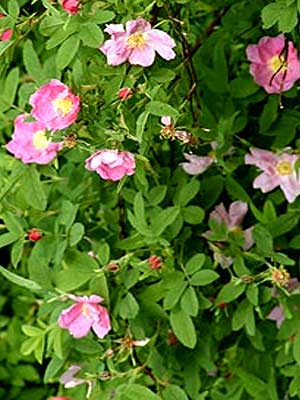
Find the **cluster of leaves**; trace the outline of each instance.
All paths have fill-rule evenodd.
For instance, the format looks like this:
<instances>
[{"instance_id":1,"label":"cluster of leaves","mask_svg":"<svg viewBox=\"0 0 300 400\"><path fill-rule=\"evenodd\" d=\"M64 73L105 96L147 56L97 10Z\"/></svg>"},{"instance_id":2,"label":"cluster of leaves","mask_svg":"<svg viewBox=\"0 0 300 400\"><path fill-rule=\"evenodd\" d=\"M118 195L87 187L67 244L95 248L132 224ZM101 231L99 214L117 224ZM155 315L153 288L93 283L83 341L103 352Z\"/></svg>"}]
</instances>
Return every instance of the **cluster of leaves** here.
<instances>
[{"instance_id":1,"label":"cluster of leaves","mask_svg":"<svg viewBox=\"0 0 300 400\"><path fill-rule=\"evenodd\" d=\"M297 22L297 1L279 0L275 2L238 0L197 1L179 0L82 1L80 14L69 16L56 1L4 0L1 11L9 16L0 20L0 29L13 26L14 34L9 42L0 42L0 141L5 145L11 136L14 118L21 112L28 111L28 97L41 85L55 78L69 85L82 101L78 122L62 132L63 137L77 136L75 147L65 147L52 165L24 165L2 150L0 161L0 246L3 251L1 274L19 289L7 284L3 288L4 315L0 321L4 339L0 352L3 363L0 373L8 390L0 391L0 399L41 399L58 392L77 400L85 398L86 384L67 390L56 382L71 364L81 364L84 378L95 381L90 399L147 400L206 400L278 400L289 394L290 398L300 397L300 291L289 292L272 281L273 268L286 268L292 277L298 278L300 241L299 228L299 199L288 205L279 189L267 195L251 188L255 170L244 164L244 156L250 146L279 150L287 146L300 147L298 127L300 123L299 96L296 87L280 96L269 95L252 81L245 53L246 46L266 35L277 35L279 31L291 33ZM124 65L111 68L97 48L104 40L105 23L122 23L139 16L159 25L176 40L176 59L170 62L159 59L149 68ZM91 332L86 338L75 339L57 325L59 314L67 305L62 300L65 293L101 295L111 315L112 330L104 340L98 340ZM98 175L85 170L84 161L93 150L120 147L135 153L137 166L135 174L118 183L101 180ZM254 247L244 252L242 235L210 220L209 214L221 201L228 205L235 200L245 201L250 209L244 226L253 226ZM216 162L202 175L191 177L180 168L184 151L207 155L212 141L217 141ZM199 140L196 146L160 137L160 116L171 115L176 126L183 127ZM278 303L284 308L285 320L279 329L266 316ZM43 238L34 244L27 240L27 232L34 226L43 232ZM143 348L133 348L124 338L151 338ZM124 86L133 87L133 96L124 102L118 98L118 90ZM152 255L160 256L163 264L159 270L149 269L148 258ZM232 258L233 264L225 270L218 263L218 253ZM43 385L34 359L44 368ZM28 393L22 389L28 381L34 384ZM203 235L209 229L213 232L209 242ZM263 28L256 24L262 14Z\"/></svg>"}]
</instances>

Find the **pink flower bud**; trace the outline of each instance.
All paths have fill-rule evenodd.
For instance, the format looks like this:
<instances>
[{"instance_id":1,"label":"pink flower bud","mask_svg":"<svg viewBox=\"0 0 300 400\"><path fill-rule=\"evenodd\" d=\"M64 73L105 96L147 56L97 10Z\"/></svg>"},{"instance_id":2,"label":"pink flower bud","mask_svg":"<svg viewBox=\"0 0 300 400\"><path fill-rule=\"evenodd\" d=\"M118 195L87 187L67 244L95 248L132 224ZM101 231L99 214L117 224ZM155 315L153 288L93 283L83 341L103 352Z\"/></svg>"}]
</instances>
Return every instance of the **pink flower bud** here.
<instances>
[{"instance_id":1,"label":"pink flower bud","mask_svg":"<svg viewBox=\"0 0 300 400\"><path fill-rule=\"evenodd\" d=\"M11 37L13 33L13 29L9 28L7 29L3 30L5 31L0 32L0 41L6 41L10 40ZM0 19L4 18L5 16L4 14L0 13Z\"/></svg>"},{"instance_id":2,"label":"pink flower bud","mask_svg":"<svg viewBox=\"0 0 300 400\"><path fill-rule=\"evenodd\" d=\"M161 258L155 255L154 255L150 257L149 256L148 263L149 268L154 269L152 270L160 269L162 265Z\"/></svg>"},{"instance_id":3,"label":"pink flower bud","mask_svg":"<svg viewBox=\"0 0 300 400\"><path fill-rule=\"evenodd\" d=\"M74 15L78 13L79 11L79 5L80 5L78 0L63 0L62 3L62 8L67 12L72 15Z\"/></svg>"},{"instance_id":4,"label":"pink flower bud","mask_svg":"<svg viewBox=\"0 0 300 400\"><path fill-rule=\"evenodd\" d=\"M118 93L118 97L122 100L125 100L130 98L131 96L132 98L133 93L132 89L128 87L124 87L120 89Z\"/></svg>"},{"instance_id":5,"label":"pink flower bud","mask_svg":"<svg viewBox=\"0 0 300 400\"><path fill-rule=\"evenodd\" d=\"M27 236L29 240L35 242L41 239L42 237L42 231L40 229L36 228L32 228L28 233Z\"/></svg>"}]
</instances>

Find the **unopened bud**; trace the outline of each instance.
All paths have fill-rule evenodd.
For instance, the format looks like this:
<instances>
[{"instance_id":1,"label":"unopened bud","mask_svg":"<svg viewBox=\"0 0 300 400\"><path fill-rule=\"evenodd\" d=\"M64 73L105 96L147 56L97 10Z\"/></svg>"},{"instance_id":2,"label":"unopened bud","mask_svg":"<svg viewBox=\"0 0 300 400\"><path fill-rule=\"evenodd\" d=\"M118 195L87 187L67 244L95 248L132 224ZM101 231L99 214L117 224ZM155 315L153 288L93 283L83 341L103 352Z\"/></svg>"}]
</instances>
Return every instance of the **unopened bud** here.
<instances>
[{"instance_id":1,"label":"unopened bud","mask_svg":"<svg viewBox=\"0 0 300 400\"><path fill-rule=\"evenodd\" d=\"M28 233L27 236L29 240L35 242L41 239L42 237L42 233L40 229L36 228L32 228Z\"/></svg>"},{"instance_id":2,"label":"unopened bud","mask_svg":"<svg viewBox=\"0 0 300 400\"><path fill-rule=\"evenodd\" d=\"M120 89L118 93L118 97L122 100L125 100L130 98L131 96L132 98L133 93L132 89L128 87L124 87Z\"/></svg>"}]
</instances>

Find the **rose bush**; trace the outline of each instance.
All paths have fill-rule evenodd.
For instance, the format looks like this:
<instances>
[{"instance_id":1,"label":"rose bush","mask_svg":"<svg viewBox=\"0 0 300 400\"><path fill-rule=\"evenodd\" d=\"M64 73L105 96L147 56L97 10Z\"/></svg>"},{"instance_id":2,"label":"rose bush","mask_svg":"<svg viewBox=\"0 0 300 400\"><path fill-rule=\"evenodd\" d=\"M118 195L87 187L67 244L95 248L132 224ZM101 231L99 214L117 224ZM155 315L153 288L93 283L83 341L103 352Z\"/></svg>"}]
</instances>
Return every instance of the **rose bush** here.
<instances>
[{"instance_id":1,"label":"rose bush","mask_svg":"<svg viewBox=\"0 0 300 400\"><path fill-rule=\"evenodd\" d=\"M150 1L88 0L3 0L0 5L0 228L1 267L0 324L0 399L17 400L67 399L142 400L270 400L297 399L300 395L300 310L299 259L300 179L299 40L297 33L299 2L291 0Z\"/></svg>"}]
</instances>

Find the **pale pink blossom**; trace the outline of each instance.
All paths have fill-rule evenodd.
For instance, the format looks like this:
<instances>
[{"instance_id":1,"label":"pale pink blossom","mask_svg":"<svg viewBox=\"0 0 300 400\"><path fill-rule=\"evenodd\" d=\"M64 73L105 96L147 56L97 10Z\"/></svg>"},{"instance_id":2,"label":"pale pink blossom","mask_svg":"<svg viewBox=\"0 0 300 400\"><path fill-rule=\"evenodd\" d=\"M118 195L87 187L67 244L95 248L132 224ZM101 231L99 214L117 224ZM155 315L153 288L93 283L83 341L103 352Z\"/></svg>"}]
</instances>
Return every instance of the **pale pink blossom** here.
<instances>
[{"instance_id":1,"label":"pale pink blossom","mask_svg":"<svg viewBox=\"0 0 300 400\"><path fill-rule=\"evenodd\" d=\"M82 368L78 365L71 365L68 369L60 378L60 383L62 383L63 384L65 388L72 388L85 383L85 380L81 378L76 378L75 376Z\"/></svg>"},{"instance_id":2,"label":"pale pink blossom","mask_svg":"<svg viewBox=\"0 0 300 400\"><path fill-rule=\"evenodd\" d=\"M68 329L71 335L77 338L85 337L89 332L92 329L99 338L104 338L111 328L109 314L105 307L98 305L103 300L100 296L93 295L89 297L85 296L81 297L71 295L68 297L76 303L64 310L59 317L58 323L61 328Z\"/></svg>"},{"instance_id":3,"label":"pale pink blossom","mask_svg":"<svg viewBox=\"0 0 300 400\"><path fill-rule=\"evenodd\" d=\"M79 97L74 95L69 87L58 80L54 79L42 86L30 97L29 103L33 108L31 113L34 118L45 124L46 127L51 130L64 129L74 123L77 118L78 113L80 109L80 101Z\"/></svg>"},{"instance_id":4,"label":"pale pink blossom","mask_svg":"<svg viewBox=\"0 0 300 400\"><path fill-rule=\"evenodd\" d=\"M123 151L104 149L97 152L90 156L86 161L86 169L90 171L95 171L99 174L101 178L107 180L118 181L126 175L133 175L135 171L135 160L133 154L127 151Z\"/></svg>"},{"instance_id":5,"label":"pale pink blossom","mask_svg":"<svg viewBox=\"0 0 300 400\"><path fill-rule=\"evenodd\" d=\"M221 223L225 224L229 231L234 232L241 232L244 237L244 242L243 249L248 250L253 244L252 232L253 228L252 227L245 230L241 230L241 226L248 209L247 203L240 201L235 201L229 206L229 210L227 211L222 203L215 207L214 211L211 212L209 218Z\"/></svg>"},{"instance_id":6,"label":"pale pink blossom","mask_svg":"<svg viewBox=\"0 0 300 400\"><path fill-rule=\"evenodd\" d=\"M57 396L49 398L49 400L71 400L71 399L70 397L60 396Z\"/></svg>"},{"instance_id":7,"label":"pale pink blossom","mask_svg":"<svg viewBox=\"0 0 300 400\"><path fill-rule=\"evenodd\" d=\"M274 307L271 311L267 316L267 320L268 319L275 321L276 321L276 325L278 329L279 329L285 319L284 310L282 305L281 305Z\"/></svg>"},{"instance_id":8,"label":"pale pink blossom","mask_svg":"<svg viewBox=\"0 0 300 400\"><path fill-rule=\"evenodd\" d=\"M289 90L300 77L300 63L297 55L297 51L291 41L288 42L288 46L285 47L285 40L283 34L276 37L262 37L257 45L249 45L246 50L249 61L251 61L250 72L256 83L264 88L269 93L278 93Z\"/></svg>"},{"instance_id":9,"label":"pale pink blossom","mask_svg":"<svg viewBox=\"0 0 300 400\"><path fill-rule=\"evenodd\" d=\"M250 151L251 154L247 154L245 158L245 164L254 165L261 169L263 173L256 177L253 183L253 187L256 189L260 189L264 193L271 191L279 186L283 192L288 202L293 202L300 193L300 179L298 171L295 170L295 164L299 157L298 155L292 155L287 153L283 153L279 155L273 153L269 151L255 148L251 148Z\"/></svg>"},{"instance_id":10,"label":"pale pink blossom","mask_svg":"<svg viewBox=\"0 0 300 400\"><path fill-rule=\"evenodd\" d=\"M111 39L106 41L99 49L106 55L108 64L111 65L118 65L126 61L134 65L139 65L145 67L152 65L154 61L156 52L167 61L175 58L175 52L171 49L175 47L175 41L166 33L157 29L152 29L151 24L142 18L126 22L125 30L122 24L113 24L107 25L105 32L111 35Z\"/></svg>"},{"instance_id":11,"label":"pale pink blossom","mask_svg":"<svg viewBox=\"0 0 300 400\"><path fill-rule=\"evenodd\" d=\"M78 13L79 12L79 8L80 4L78 0L63 0L62 3L62 8L67 12L72 15L74 15Z\"/></svg>"},{"instance_id":12,"label":"pale pink blossom","mask_svg":"<svg viewBox=\"0 0 300 400\"><path fill-rule=\"evenodd\" d=\"M6 29L1 32L0 33L0 41L6 41L10 40L11 37L13 33L13 29L9 28L7 29ZM0 19L4 18L5 16L4 14L0 13Z\"/></svg>"},{"instance_id":13,"label":"pale pink blossom","mask_svg":"<svg viewBox=\"0 0 300 400\"><path fill-rule=\"evenodd\" d=\"M183 143L186 144L197 144L198 140L195 136L194 138L191 133L185 130L180 130L176 129L171 117L169 116L162 116L161 119L161 123L165 126L161 129L160 133L161 137L167 139L173 139L171 140L177 139Z\"/></svg>"},{"instance_id":14,"label":"pale pink blossom","mask_svg":"<svg viewBox=\"0 0 300 400\"><path fill-rule=\"evenodd\" d=\"M211 156L200 156L193 154L184 153L184 156L187 161L187 162L180 163L180 164L185 172L191 175L196 175L201 174L208 169L210 165L214 162L215 158Z\"/></svg>"},{"instance_id":15,"label":"pale pink blossom","mask_svg":"<svg viewBox=\"0 0 300 400\"><path fill-rule=\"evenodd\" d=\"M63 146L62 142L53 143L47 135L45 124L38 121L30 122L26 122L27 114L21 114L15 119L13 136L11 141L6 145L6 149L13 154L17 159L21 159L22 163L26 163L48 164L55 158L58 152Z\"/></svg>"}]
</instances>

